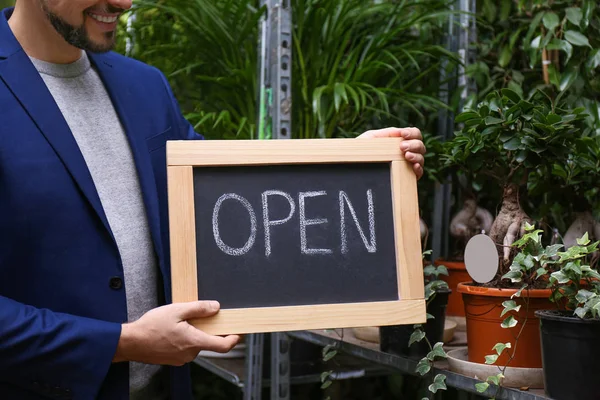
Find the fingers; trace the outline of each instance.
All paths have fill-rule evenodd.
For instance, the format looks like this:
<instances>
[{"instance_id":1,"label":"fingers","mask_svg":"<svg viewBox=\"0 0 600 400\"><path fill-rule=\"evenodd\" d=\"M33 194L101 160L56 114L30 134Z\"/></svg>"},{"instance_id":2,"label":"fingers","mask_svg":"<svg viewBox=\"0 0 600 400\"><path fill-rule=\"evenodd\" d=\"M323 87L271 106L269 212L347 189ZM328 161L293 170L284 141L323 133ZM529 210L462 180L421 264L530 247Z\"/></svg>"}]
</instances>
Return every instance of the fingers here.
<instances>
[{"instance_id":1,"label":"fingers","mask_svg":"<svg viewBox=\"0 0 600 400\"><path fill-rule=\"evenodd\" d=\"M375 130L370 130L357 137L360 138L370 138L393 137L399 137L403 138L407 140L422 140L422 136L421 131L417 128L412 127L404 128L400 128L391 127Z\"/></svg>"},{"instance_id":2,"label":"fingers","mask_svg":"<svg viewBox=\"0 0 600 400\"><path fill-rule=\"evenodd\" d=\"M223 337L219 336L209 335L201 331L197 331L199 332L198 341L199 347L203 350L207 350L216 352L220 353L224 353L228 352L238 343L240 339L239 335L230 335Z\"/></svg>"},{"instance_id":3,"label":"fingers","mask_svg":"<svg viewBox=\"0 0 600 400\"><path fill-rule=\"evenodd\" d=\"M422 155L426 153L426 148L424 144L421 140L415 139L410 139L412 140L407 140L403 141L400 145L400 147L403 152L420 154Z\"/></svg>"},{"instance_id":4,"label":"fingers","mask_svg":"<svg viewBox=\"0 0 600 400\"><path fill-rule=\"evenodd\" d=\"M405 159L413 164L413 169L417 177L417 180L421 178L423 174L424 157L422 154L416 153L409 152L405 153Z\"/></svg>"},{"instance_id":5,"label":"fingers","mask_svg":"<svg viewBox=\"0 0 600 400\"><path fill-rule=\"evenodd\" d=\"M413 164L413 169L415 174L417 178L417 180L421 179L424 173L423 166L422 168L421 164Z\"/></svg>"},{"instance_id":6,"label":"fingers","mask_svg":"<svg viewBox=\"0 0 600 400\"><path fill-rule=\"evenodd\" d=\"M213 316L218 312L220 308L220 304L216 301L193 301L195 302L180 303L176 303L178 316L182 320L186 320L195 318L199 318Z\"/></svg>"}]
</instances>

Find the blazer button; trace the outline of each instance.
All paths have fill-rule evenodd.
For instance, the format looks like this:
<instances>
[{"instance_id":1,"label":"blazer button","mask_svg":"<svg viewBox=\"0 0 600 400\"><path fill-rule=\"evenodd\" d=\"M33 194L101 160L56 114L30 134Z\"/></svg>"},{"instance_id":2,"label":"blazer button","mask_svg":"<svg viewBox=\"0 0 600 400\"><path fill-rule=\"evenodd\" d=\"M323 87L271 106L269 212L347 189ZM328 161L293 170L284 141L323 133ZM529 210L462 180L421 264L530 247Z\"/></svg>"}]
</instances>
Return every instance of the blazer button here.
<instances>
[{"instance_id":1,"label":"blazer button","mask_svg":"<svg viewBox=\"0 0 600 400\"><path fill-rule=\"evenodd\" d=\"M118 290L122 288L123 284L123 282L121 278L117 276L113 277L111 277L109 281L109 285L111 289Z\"/></svg>"}]
</instances>

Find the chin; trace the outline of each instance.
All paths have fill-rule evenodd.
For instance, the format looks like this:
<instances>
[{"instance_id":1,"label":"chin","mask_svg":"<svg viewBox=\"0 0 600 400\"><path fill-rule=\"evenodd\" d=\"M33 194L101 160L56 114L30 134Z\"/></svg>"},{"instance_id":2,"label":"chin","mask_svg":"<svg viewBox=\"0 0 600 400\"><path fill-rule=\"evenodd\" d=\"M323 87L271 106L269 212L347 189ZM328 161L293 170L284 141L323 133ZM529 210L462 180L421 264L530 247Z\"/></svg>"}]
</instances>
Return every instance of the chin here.
<instances>
[{"instance_id":1,"label":"chin","mask_svg":"<svg viewBox=\"0 0 600 400\"><path fill-rule=\"evenodd\" d=\"M108 52L114 49L115 45L114 35L111 35L111 38L106 38L98 40L90 40L86 49L87 50L97 53L103 53Z\"/></svg>"}]
</instances>

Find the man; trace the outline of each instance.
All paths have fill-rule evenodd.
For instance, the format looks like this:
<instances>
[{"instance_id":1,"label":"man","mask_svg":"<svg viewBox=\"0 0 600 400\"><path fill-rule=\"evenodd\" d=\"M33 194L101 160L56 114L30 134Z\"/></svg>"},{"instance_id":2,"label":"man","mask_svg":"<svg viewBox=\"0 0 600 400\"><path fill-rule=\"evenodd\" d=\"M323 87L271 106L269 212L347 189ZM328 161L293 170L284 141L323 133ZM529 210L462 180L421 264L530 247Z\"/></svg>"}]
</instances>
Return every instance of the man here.
<instances>
[{"instance_id":1,"label":"man","mask_svg":"<svg viewBox=\"0 0 600 400\"><path fill-rule=\"evenodd\" d=\"M0 399L36 400L47 399L168 399L185 400L191 398L190 371L184 367L202 350L228 352L240 338L211 336L189 325L186 320L214 315L220 306L211 300L170 305L170 285L165 154L165 140L202 139L184 118L165 78L157 69L109 51L114 43L117 17L131 6L131 0L18 0L14 9L4 10L0 17L0 293ZM366 132L361 138L404 136L403 149L418 178L422 175L424 148L418 128L391 128Z\"/></svg>"}]
</instances>

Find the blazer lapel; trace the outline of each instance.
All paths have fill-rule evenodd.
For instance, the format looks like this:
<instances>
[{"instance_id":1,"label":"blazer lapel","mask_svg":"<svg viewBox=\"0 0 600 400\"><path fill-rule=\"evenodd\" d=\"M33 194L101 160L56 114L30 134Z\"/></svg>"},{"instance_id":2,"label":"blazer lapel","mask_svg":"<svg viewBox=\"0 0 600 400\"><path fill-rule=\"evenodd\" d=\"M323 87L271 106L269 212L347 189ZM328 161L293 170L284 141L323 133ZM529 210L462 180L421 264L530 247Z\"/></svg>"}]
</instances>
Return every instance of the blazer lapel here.
<instances>
[{"instance_id":1,"label":"blazer lapel","mask_svg":"<svg viewBox=\"0 0 600 400\"><path fill-rule=\"evenodd\" d=\"M24 51L20 50L14 53L4 60L0 60L0 77L5 83L24 108L59 157L85 197L89 202L114 240L113 236L90 173L83 157L66 121L62 115L54 99L37 71ZM18 131L13 133L18 136ZM6 20L0 22L6 24Z\"/></svg>"},{"instance_id":2,"label":"blazer lapel","mask_svg":"<svg viewBox=\"0 0 600 400\"><path fill-rule=\"evenodd\" d=\"M136 107L139 103L139 99L133 91L127 90L128 71L120 70L111 63L108 56L104 54L88 53L89 58L96 69L105 86L126 133L135 161L152 237L159 260L163 256L160 231L158 196L151 160L145 140L148 134L140 129L134 118L140 113Z\"/></svg>"}]
</instances>

